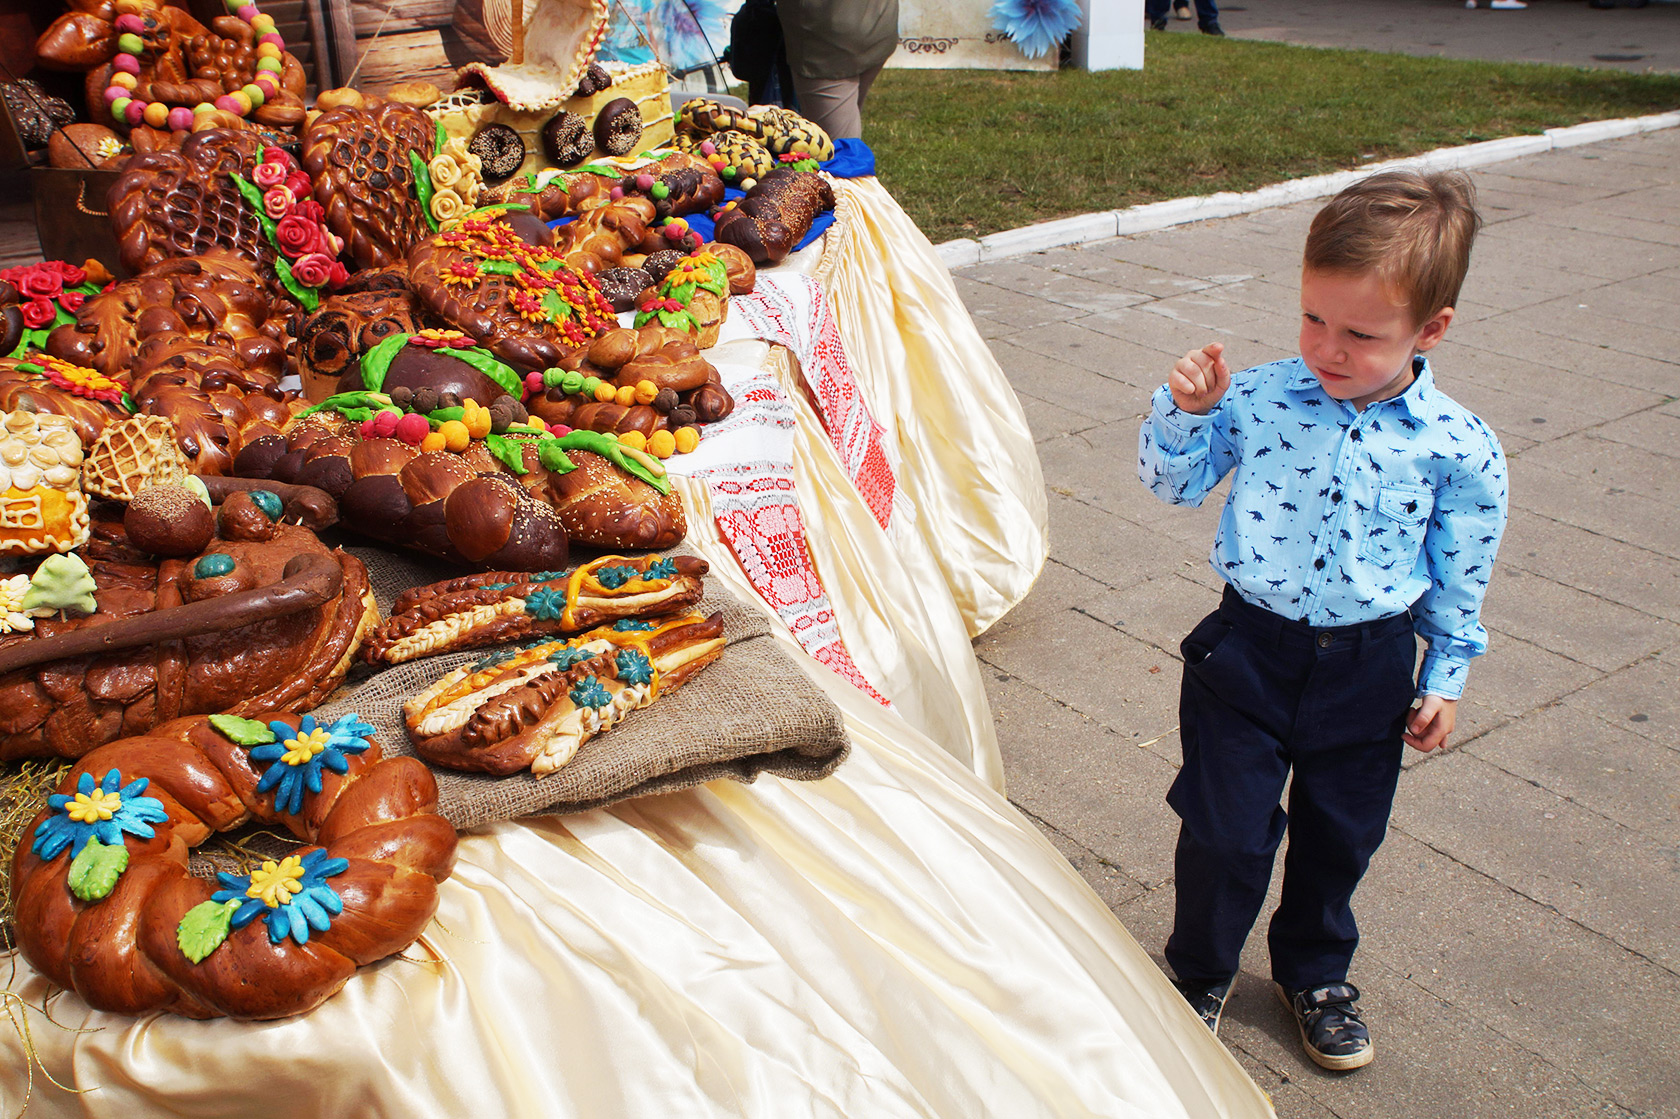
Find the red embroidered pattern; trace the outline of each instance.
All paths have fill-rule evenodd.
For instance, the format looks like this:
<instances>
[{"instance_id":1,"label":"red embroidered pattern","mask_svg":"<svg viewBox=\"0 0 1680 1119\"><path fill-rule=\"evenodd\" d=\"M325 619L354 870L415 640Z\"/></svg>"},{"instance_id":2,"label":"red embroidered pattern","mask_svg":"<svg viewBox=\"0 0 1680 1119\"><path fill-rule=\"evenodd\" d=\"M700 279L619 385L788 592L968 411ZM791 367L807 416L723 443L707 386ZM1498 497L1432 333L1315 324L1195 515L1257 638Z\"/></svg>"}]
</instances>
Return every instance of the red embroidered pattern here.
<instances>
[{"instance_id":1,"label":"red embroidered pattern","mask_svg":"<svg viewBox=\"0 0 1680 1119\"><path fill-rule=\"evenodd\" d=\"M884 529L890 524L897 482L883 445L883 430L868 409L845 354L835 317L819 283L808 276L782 282L803 285L790 291L775 283L760 282L751 294L732 297L731 305L749 321L757 337L788 347L798 359L820 417L848 475L877 522Z\"/></svg>"},{"instance_id":2,"label":"red embroidered pattern","mask_svg":"<svg viewBox=\"0 0 1680 1119\"><path fill-rule=\"evenodd\" d=\"M833 608L811 559L792 471L792 443L798 414L772 373L763 368L751 369L747 380L735 379L747 366L732 366L729 384L737 404L729 418L708 426L703 449L730 446L730 458L712 465L692 467L688 474L707 483L718 528L757 594L771 607L804 651L883 705L891 705L866 679L844 644Z\"/></svg>"}]
</instances>

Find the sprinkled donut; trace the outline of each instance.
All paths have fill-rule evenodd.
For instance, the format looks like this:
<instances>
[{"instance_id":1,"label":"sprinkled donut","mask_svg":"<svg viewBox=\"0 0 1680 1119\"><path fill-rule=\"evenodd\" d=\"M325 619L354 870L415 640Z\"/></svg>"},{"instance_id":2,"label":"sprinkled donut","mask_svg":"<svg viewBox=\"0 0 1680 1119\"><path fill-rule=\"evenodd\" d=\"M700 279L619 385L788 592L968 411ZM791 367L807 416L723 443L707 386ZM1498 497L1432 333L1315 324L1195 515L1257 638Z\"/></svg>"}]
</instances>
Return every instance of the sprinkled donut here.
<instances>
[{"instance_id":1,"label":"sprinkled donut","mask_svg":"<svg viewBox=\"0 0 1680 1119\"><path fill-rule=\"evenodd\" d=\"M633 150L642 133L643 121L635 102L628 98L620 97L608 102L598 113L594 126L593 133L596 144L600 149L614 156L626 155Z\"/></svg>"},{"instance_id":2,"label":"sprinkled donut","mask_svg":"<svg viewBox=\"0 0 1680 1119\"><path fill-rule=\"evenodd\" d=\"M639 295L654 284L650 274L640 268L613 268L596 273L593 278L597 287L612 306L614 311L620 313L635 309Z\"/></svg>"},{"instance_id":3,"label":"sprinkled donut","mask_svg":"<svg viewBox=\"0 0 1680 1119\"><path fill-rule=\"evenodd\" d=\"M468 152L479 157L482 163L482 175L487 182L499 182L515 174L524 161L526 153L524 142L513 128L503 124L491 122L479 128L468 144Z\"/></svg>"},{"instance_id":4,"label":"sprinkled donut","mask_svg":"<svg viewBox=\"0 0 1680 1119\"><path fill-rule=\"evenodd\" d=\"M560 111L546 123L541 132L541 140L545 154L551 162L560 167L573 167L583 162L594 151L594 138L586 122L576 113Z\"/></svg>"}]
</instances>

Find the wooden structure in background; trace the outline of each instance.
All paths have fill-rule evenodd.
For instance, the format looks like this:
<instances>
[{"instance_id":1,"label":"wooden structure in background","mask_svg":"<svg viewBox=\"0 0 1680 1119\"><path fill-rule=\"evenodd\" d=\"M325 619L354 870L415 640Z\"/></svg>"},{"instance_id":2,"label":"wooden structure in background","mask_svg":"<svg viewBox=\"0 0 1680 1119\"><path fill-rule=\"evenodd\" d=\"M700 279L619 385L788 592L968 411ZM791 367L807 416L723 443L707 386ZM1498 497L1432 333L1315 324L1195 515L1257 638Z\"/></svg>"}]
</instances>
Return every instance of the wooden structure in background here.
<instances>
[{"instance_id":1,"label":"wooden structure in background","mask_svg":"<svg viewBox=\"0 0 1680 1119\"><path fill-rule=\"evenodd\" d=\"M483 0L293 0L325 11L317 26L325 25L315 42L331 48L341 62L334 81L342 86L354 71L356 88L375 93L403 81L431 81L446 93L454 87L454 70L474 60L499 64L507 58L493 43L483 21Z\"/></svg>"}]
</instances>

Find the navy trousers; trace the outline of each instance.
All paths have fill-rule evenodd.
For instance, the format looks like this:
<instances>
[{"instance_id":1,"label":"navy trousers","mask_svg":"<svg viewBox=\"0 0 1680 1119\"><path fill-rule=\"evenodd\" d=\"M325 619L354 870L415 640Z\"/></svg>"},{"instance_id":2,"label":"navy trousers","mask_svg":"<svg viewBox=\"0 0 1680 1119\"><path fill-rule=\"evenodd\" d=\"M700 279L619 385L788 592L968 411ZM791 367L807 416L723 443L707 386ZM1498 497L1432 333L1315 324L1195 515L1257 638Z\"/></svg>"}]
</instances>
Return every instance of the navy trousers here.
<instances>
[{"instance_id":1,"label":"navy trousers","mask_svg":"<svg viewBox=\"0 0 1680 1119\"><path fill-rule=\"evenodd\" d=\"M1355 626L1316 629L1249 603L1228 586L1220 608L1197 625L1181 644L1185 664L1180 706L1183 766L1166 799L1182 820L1176 855L1176 921L1164 955L1184 983L1222 982L1237 973L1242 947L1266 897L1277 847L1288 830L1282 897L1267 935L1274 979L1291 990L1344 981L1359 938L1350 899L1385 835L1400 768L1403 728L1415 693L1416 644L1409 613ZM1280 802L1292 769L1287 812Z\"/></svg>"}]
</instances>

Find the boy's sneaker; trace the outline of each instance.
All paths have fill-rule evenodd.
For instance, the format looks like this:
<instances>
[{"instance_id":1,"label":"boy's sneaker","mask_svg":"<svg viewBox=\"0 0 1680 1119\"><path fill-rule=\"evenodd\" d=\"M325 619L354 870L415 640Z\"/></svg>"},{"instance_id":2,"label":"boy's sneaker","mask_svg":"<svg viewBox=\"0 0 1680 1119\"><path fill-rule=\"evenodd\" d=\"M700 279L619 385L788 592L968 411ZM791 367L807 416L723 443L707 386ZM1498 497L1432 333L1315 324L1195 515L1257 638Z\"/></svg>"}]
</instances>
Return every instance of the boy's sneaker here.
<instances>
[{"instance_id":1,"label":"boy's sneaker","mask_svg":"<svg viewBox=\"0 0 1680 1119\"><path fill-rule=\"evenodd\" d=\"M1181 2L1174 5L1173 10L1174 18L1183 21L1187 21L1193 18L1194 13L1190 4L1186 2Z\"/></svg>"},{"instance_id":2,"label":"boy's sneaker","mask_svg":"<svg viewBox=\"0 0 1680 1119\"><path fill-rule=\"evenodd\" d=\"M1277 994L1294 1015L1306 1053L1321 1067L1337 1071L1354 1069L1369 1064L1374 1056L1374 1049L1367 1029L1355 1004L1360 997L1357 988L1346 982L1292 991L1287 990L1280 984L1276 985Z\"/></svg>"},{"instance_id":3,"label":"boy's sneaker","mask_svg":"<svg viewBox=\"0 0 1680 1119\"><path fill-rule=\"evenodd\" d=\"M1216 1036L1224 1007L1229 996L1232 980L1211 984L1186 984L1174 979L1173 985Z\"/></svg>"},{"instance_id":4,"label":"boy's sneaker","mask_svg":"<svg viewBox=\"0 0 1680 1119\"><path fill-rule=\"evenodd\" d=\"M1216 20L1198 25L1199 29L1203 34L1220 37L1224 37L1225 33Z\"/></svg>"},{"instance_id":5,"label":"boy's sneaker","mask_svg":"<svg viewBox=\"0 0 1680 1119\"><path fill-rule=\"evenodd\" d=\"M1168 27L1168 19L1164 16L1150 20L1150 26L1153 30L1160 31L1166 31Z\"/></svg>"}]
</instances>

